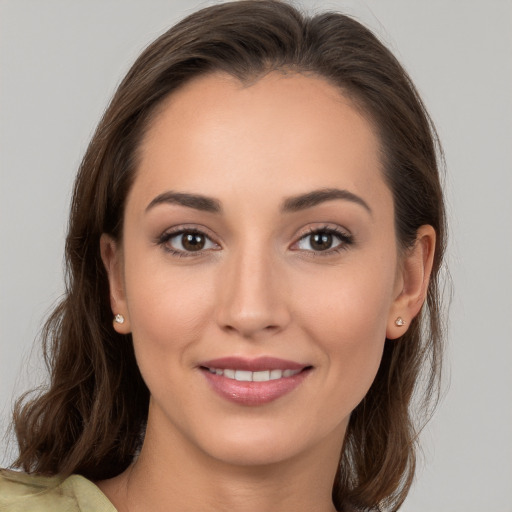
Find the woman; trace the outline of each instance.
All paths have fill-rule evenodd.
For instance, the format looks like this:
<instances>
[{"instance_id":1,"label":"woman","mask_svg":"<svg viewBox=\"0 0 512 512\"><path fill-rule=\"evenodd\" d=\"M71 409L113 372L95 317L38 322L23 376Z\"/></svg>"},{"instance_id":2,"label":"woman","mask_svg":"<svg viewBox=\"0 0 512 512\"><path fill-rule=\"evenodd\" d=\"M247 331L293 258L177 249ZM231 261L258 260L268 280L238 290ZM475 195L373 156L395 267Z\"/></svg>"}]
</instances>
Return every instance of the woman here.
<instances>
[{"instance_id":1,"label":"woman","mask_svg":"<svg viewBox=\"0 0 512 512\"><path fill-rule=\"evenodd\" d=\"M52 367L51 387L42 395L18 405L14 421L21 453L14 465L35 476L2 471L0 504L8 510L340 510L397 510L405 498L414 474L416 430L410 403L422 370L422 405L434 397L440 362L441 337L438 277L445 241L444 210L436 159L437 140L433 126L408 76L390 53L362 25L338 13L307 18L285 3L264 0L226 3L198 11L175 26L144 51L120 85L89 146L75 184L67 242L68 286L66 297L47 322L44 337Z\"/></svg>"}]
</instances>

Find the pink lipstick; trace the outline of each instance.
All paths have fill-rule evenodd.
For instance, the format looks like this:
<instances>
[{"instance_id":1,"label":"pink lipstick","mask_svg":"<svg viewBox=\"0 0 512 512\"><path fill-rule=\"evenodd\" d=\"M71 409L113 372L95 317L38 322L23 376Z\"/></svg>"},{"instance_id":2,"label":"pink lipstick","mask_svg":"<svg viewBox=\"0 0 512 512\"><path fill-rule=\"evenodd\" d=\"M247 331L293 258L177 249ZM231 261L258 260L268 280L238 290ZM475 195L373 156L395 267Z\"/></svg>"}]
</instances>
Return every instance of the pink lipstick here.
<instances>
[{"instance_id":1,"label":"pink lipstick","mask_svg":"<svg viewBox=\"0 0 512 512\"><path fill-rule=\"evenodd\" d=\"M243 405L260 405L268 403L294 390L309 374L312 366L271 357L262 357L254 359L247 359L236 357L227 357L203 362L199 366L208 382L219 395L233 402Z\"/></svg>"}]
</instances>

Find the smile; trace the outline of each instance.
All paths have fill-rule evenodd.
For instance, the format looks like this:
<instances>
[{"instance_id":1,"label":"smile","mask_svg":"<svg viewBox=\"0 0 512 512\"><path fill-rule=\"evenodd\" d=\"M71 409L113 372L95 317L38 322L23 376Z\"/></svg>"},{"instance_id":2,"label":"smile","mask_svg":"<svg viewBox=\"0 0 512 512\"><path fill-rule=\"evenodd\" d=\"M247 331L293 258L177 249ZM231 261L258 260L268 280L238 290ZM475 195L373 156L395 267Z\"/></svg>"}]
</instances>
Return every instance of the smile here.
<instances>
[{"instance_id":1,"label":"smile","mask_svg":"<svg viewBox=\"0 0 512 512\"><path fill-rule=\"evenodd\" d=\"M249 359L237 357L227 357L203 362L198 366L212 390L223 399L235 404L245 406L260 406L274 401L292 392L301 385L304 380L311 374L313 369L312 365L270 357L261 357L254 359Z\"/></svg>"},{"instance_id":2,"label":"smile","mask_svg":"<svg viewBox=\"0 0 512 512\"><path fill-rule=\"evenodd\" d=\"M241 382L265 382L278 379L291 377L298 374L302 370L297 370L287 369L283 370L279 369L275 369L262 371L253 371L234 369L207 368L209 372L221 376Z\"/></svg>"}]
</instances>

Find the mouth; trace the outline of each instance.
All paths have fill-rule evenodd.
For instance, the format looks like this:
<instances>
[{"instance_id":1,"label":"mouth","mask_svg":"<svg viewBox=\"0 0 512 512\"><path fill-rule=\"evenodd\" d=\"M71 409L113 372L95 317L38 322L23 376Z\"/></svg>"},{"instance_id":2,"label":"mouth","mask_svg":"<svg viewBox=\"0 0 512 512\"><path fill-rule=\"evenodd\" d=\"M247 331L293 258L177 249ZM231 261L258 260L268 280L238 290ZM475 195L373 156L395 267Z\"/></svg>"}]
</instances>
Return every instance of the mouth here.
<instances>
[{"instance_id":1,"label":"mouth","mask_svg":"<svg viewBox=\"0 0 512 512\"><path fill-rule=\"evenodd\" d=\"M236 369L224 369L207 367L206 369L211 373L241 382L265 382L284 378L288 378L298 374L304 369L300 370L284 369L286 370L277 369L258 371L252 371Z\"/></svg>"},{"instance_id":2,"label":"mouth","mask_svg":"<svg viewBox=\"0 0 512 512\"><path fill-rule=\"evenodd\" d=\"M234 357L228 357L202 363L199 367L213 390L223 398L240 405L262 405L273 401L289 393L298 387L313 370L312 365L268 357L257 358L252 360Z\"/></svg>"}]
</instances>

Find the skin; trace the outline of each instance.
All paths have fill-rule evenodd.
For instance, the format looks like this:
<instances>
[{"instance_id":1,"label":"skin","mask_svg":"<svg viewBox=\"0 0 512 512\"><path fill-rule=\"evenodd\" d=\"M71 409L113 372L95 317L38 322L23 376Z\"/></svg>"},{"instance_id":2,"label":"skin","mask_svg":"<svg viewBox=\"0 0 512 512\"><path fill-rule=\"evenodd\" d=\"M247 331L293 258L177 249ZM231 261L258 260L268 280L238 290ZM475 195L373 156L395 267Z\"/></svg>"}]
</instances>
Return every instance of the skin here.
<instances>
[{"instance_id":1,"label":"skin","mask_svg":"<svg viewBox=\"0 0 512 512\"><path fill-rule=\"evenodd\" d=\"M123 475L97 484L120 511L155 510L332 511L331 489L349 416L367 392L378 370L385 339L401 336L424 301L433 255L435 233L429 225L419 228L416 246L405 254L399 253L394 226L394 208L391 193L383 179L377 138L370 124L337 89L318 77L272 72L249 86L219 73L196 79L165 100L143 140L136 179L127 199L122 243L104 235L101 240L102 256L110 278L112 310L125 316L125 322L114 326L121 333L132 333L138 364L151 393L147 435L139 458ZM312 369L298 388L266 405L250 406L233 403L213 392L198 366L199 362L227 356L253 357L271 356L311 365ZM348 199L332 199L298 211L282 212L282 203L292 196L333 188L350 191L369 207ZM156 197L168 191L208 196L220 202L222 211L217 214L166 202L147 208ZM168 251L182 248L180 235L159 244L162 234L185 227L203 231L209 240L203 250L183 257ZM312 230L338 229L344 236L333 236L329 250L315 250L310 234ZM399 315L407 322L403 328L394 323Z\"/></svg>"}]
</instances>

